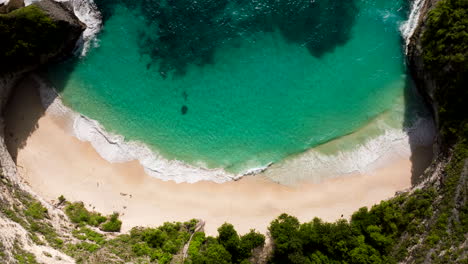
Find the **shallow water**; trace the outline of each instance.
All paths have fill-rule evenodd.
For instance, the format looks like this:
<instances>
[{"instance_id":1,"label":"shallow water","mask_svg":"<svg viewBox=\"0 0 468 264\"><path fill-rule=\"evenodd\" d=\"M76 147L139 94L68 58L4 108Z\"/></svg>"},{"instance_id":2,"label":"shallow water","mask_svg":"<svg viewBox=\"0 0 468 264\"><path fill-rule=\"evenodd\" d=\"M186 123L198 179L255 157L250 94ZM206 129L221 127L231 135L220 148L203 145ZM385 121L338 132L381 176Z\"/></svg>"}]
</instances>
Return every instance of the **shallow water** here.
<instances>
[{"instance_id":1,"label":"shallow water","mask_svg":"<svg viewBox=\"0 0 468 264\"><path fill-rule=\"evenodd\" d=\"M340 1L323 0L309 1L207 1L146 1L142 4L135 1L109 1L99 0L98 4L104 16L104 27L98 38L98 45L90 50L86 56L60 66L50 72L51 79L60 90L65 103L77 111L99 121L108 130L145 143L168 159L175 159L210 168L222 168L235 173L277 161L355 131L386 111L402 112L405 102L402 98L407 84L402 43L399 26L407 16L406 0ZM389 122L402 122L402 114Z\"/></svg>"}]
</instances>

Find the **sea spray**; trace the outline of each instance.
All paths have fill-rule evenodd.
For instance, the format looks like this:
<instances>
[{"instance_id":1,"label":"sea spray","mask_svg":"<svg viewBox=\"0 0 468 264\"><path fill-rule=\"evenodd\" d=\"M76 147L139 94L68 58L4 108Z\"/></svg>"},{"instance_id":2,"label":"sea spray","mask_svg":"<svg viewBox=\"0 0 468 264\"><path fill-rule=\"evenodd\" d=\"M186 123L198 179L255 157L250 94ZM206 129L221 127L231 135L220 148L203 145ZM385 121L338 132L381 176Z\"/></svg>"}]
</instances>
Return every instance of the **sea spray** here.
<instances>
[{"instance_id":1,"label":"sea spray","mask_svg":"<svg viewBox=\"0 0 468 264\"><path fill-rule=\"evenodd\" d=\"M79 56L85 56L90 48L98 46L97 36L102 27L102 17L100 12L93 0L53 0L59 2L68 3L70 7L76 16L80 21L86 25L86 28L77 44L75 51L75 54ZM40 0L25 0L25 5L29 5Z\"/></svg>"},{"instance_id":2,"label":"sea spray","mask_svg":"<svg viewBox=\"0 0 468 264\"><path fill-rule=\"evenodd\" d=\"M406 50L409 43L409 41L411 37L416 29L417 28L421 11L426 1L427 0L413 0L411 7L411 10L408 18L405 22L401 24L400 29L402 36L405 41L406 45Z\"/></svg>"},{"instance_id":3,"label":"sea spray","mask_svg":"<svg viewBox=\"0 0 468 264\"><path fill-rule=\"evenodd\" d=\"M376 126L384 128L384 132L376 137L372 137L352 149L340 150L331 154L326 154L318 148L329 148L330 144L338 143L346 139L340 138L313 149L286 159L276 164L273 164L264 174L269 178L276 182L283 184L294 184L305 181L315 183L319 183L327 179L345 175L371 173L377 169L383 167L396 160L402 159L408 159L411 157L413 148L424 147L428 147L432 145L435 136L435 132L434 124L431 118L422 116L417 118L411 127L400 129L387 126L384 119L375 120L367 126ZM345 137L359 136L367 133L364 131L358 131Z\"/></svg>"},{"instance_id":4,"label":"sea spray","mask_svg":"<svg viewBox=\"0 0 468 264\"><path fill-rule=\"evenodd\" d=\"M101 14L98 9L93 0L69 0L73 8L73 11L80 21L86 24L86 28L82 35L81 39L77 45L76 53L81 56L86 55L90 48L98 46L97 35L102 27L102 18Z\"/></svg>"}]
</instances>

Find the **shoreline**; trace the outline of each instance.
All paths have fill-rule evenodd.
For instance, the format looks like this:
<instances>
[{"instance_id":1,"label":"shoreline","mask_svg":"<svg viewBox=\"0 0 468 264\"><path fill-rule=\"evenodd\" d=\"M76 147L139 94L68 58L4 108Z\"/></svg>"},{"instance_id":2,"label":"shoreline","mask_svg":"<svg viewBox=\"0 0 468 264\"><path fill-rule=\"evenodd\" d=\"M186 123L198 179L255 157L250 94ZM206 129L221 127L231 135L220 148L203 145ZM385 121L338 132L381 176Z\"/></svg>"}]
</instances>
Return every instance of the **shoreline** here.
<instances>
[{"instance_id":1,"label":"shoreline","mask_svg":"<svg viewBox=\"0 0 468 264\"><path fill-rule=\"evenodd\" d=\"M206 220L206 233L215 234L218 227L225 222L231 222L240 233L245 233L254 228L264 233L269 223L281 213L286 213L296 216L302 221L311 221L315 216L331 222L340 218L348 218L354 211L363 206L369 206L391 197L398 191L405 190L411 186L412 164L408 157L397 156L394 160L377 169L364 173L352 173L344 177L329 178L318 183L304 182L290 186L277 184L263 175L246 176L239 180L220 184L204 181L192 184L162 181L148 175L136 160L122 163L110 163L101 157L90 143L81 141L73 136L64 116L54 115L43 108L37 89L38 84L30 78L26 78L18 86L5 112L7 134L12 136L6 140L10 150L17 146L17 154L13 155L17 162L19 174L34 190L47 200L55 200L61 195L72 201L82 201L90 208L108 215L114 211L119 212L122 216L124 232L135 226L157 226L166 221L184 221L194 218ZM17 135L24 135L24 142L18 142ZM23 131L31 127L30 131Z\"/></svg>"},{"instance_id":2,"label":"shoreline","mask_svg":"<svg viewBox=\"0 0 468 264\"><path fill-rule=\"evenodd\" d=\"M395 128L386 123L386 114L382 114L371 121L356 131L312 148L300 153L293 154L276 163L269 163L263 166L249 168L237 174L229 172L222 168L206 168L177 160L169 160L148 147L145 143L134 141L127 141L124 136L108 132L99 122L76 112L63 104L59 95L46 80L39 76L33 75L34 80L39 84L40 98L47 113L62 120L66 126L68 132L83 142L90 142L101 157L111 163L121 163L135 160L139 162L147 174L160 180L191 183L202 181L210 181L221 183L238 180L246 176L257 175L264 176L278 183L290 185L303 181L317 183L327 178L348 174L369 172L380 167L398 157L411 157L410 144L425 147L431 146L434 136L433 120L420 118L411 128ZM298 176L293 178L284 178L280 176L289 171L296 171ZM331 153L324 152L329 146L336 149ZM349 146L351 141L356 140L360 141L358 145ZM346 140L348 145L344 151L342 145ZM379 132L373 131L373 136L368 135L371 130L379 130Z\"/></svg>"}]
</instances>

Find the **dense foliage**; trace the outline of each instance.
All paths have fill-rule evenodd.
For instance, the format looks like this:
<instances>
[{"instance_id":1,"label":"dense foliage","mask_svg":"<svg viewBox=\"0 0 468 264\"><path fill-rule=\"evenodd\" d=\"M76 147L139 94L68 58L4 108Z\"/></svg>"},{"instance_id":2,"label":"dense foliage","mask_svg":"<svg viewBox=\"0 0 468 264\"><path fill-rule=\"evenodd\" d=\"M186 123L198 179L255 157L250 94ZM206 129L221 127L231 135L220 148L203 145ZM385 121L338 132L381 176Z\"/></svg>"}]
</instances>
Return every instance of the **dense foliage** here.
<instances>
[{"instance_id":1,"label":"dense foliage","mask_svg":"<svg viewBox=\"0 0 468 264\"><path fill-rule=\"evenodd\" d=\"M441 177L437 181L411 193L402 194L369 208L362 208L353 214L350 220L342 219L329 224L317 218L302 224L295 217L283 214L273 221L268 228L273 247L269 263L348 263L396 263L403 260L413 263L468 263L466 251L466 239L468 232L468 185L466 167L468 156L468 113L463 103L467 101L468 77L467 47L468 39L468 0L441 0L435 9L430 12L423 40L425 64L433 75L439 87L436 95L440 104L441 132L446 139L457 143L446 145L451 147L451 157L440 170ZM105 232L119 232L122 223L116 214L106 217L86 209L83 203L68 203L62 195L58 200L65 205L64 211L72 222L76 224L70 231L72 238L58 232L49 220L48 210L29 194L5 179L0 180L0 192L11 199L0 199L0 214L24 227L33 242L40 245L47 245L63 251L73 257L80 263L188 263L195 264L250 263L260 252L265 244L265 236L253 230L245 235L239 235L232 225L226 223L219 228L217 237L207 236L197 229L198 222L194 220L183 223L168 223L156 228L133 228L128 234L110 235ZM45 48L47 32L56 26L36 8L32 7L15 11L15 19L10 15L0 15L0 68L29 60ZM34 255L21 249L21 245L15 244L13 255L17 263L36 263ZM28 32L31 21L40 25L46 31ZM5 260L4 247L0 240L0 261ZM25 31L12 32L15 27L22 27ZM29 43L30 37L36 37L39 42ZM10 61L15 56L20 56L22 61ZM16 42L11 42L11 35Z\"/></svg>"},{"instance_id":2,"label":"dense foliage","mask_svg":"<svg viewBox=\"0 0 468 264\"><path fill-rule=\"evenodd\" d=\"M231 224L224 223L221 227L218 228L218 238L209 237L205 237L204 233L199 232L195 234L189 249L189 258L188 263L198 264L225 263L251 263L247 260L252 257L253 251L255 249L263 246L265 242L265 238L263 234L258 233L253 230L243 236L239 236L237 232Z\"/></svg>"},{"instance_id":3,"label":"dense foliage","mask_svg":"<svg viewBox=\"0 0 468 264\"><path fill-rule=\"evenodd\" d=\"M122 223L118 218L118 213L114 213L108 217L103 216L99 213L95 212L91 212L87 210L82 202L77 202L73 203L67 203L65 208L65 212L71 221L74 223L82 225L88 225L98 227L103 231L108 232L119 232L121 227Z\"/></svg>"},{"instance_id":4,"label":"dense foliage","mask_svg":"<svg viewBox=\"0 0 468 264\"><path fill-rule=\"evenodd\" d=\"M33 5L13 11L7 14L0 14L0 72L4 72L13 71L26 65L36 64L40 63L41 56L53 53L57 50L66 38L68 28L66 24L56 23L39 8L34 5Z\"/></svg>"},{"instance_id":5,"label":"dense foliage","mask_svg":"<svg viewBox=\"0 0 468 264\"><path fill-rule=\"evenodd\" d=\"M434 78L439 88L436 92L437 101L440 103L439 114L442 137L452 143L458 139L462 134L464 138L468 138L468 121L467 123L468 112L466 106L468 98L468 1L464 0L441 0L434 9L430 11L428 16L425 30L422 41L424 61L425 66Z\"/></svg>"},{"instance_id":6,"label":"dense foliage","mask_svg":"<svg viewBox=\"0 0 468 264\"><path fill-rule=\"evenodd\" d=\"M416 191L411 197L400 196L388 201L384 201L370 209L362 208L353 214L350 222L343 219L333 223L327 223L317 218L307 223L300 224L295 217L283 214L271 223L269 230L274 242L275 248L271 263L396 263L395 259L389 255L402 231L413 229L427 216L431 214L431 205L434 199L434 190Z\"/></svg>"}]
</instances>

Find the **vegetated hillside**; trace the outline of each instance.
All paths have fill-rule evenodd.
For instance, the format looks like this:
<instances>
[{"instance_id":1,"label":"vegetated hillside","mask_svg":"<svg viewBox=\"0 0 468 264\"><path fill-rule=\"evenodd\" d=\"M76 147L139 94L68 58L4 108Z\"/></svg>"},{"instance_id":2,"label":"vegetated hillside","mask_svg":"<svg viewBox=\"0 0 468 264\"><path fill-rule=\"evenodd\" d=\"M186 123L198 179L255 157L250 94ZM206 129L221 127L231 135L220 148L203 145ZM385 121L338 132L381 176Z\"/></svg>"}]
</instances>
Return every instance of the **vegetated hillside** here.
<instances>
[{"instance_id":1,"label":"vegetated hillside","mask_svg":"<svg viewBox=\"0 0 468 264\"><path fill-rule=\"evenodd\" d=\"M59 8L61 4L51 1L41 1L41 2L25 7L18 9L6 14L0 14L0 73L12 72L26 68L34 67L46 62L55 56L69 53L71 49L73 49L78 38L84 29L81 23L71 14L64 11L64 8Z\"/></svg>"},{"instance_id":2,"label":"vegetated hillside","mask_svg":"<svg viewBox=\"0 0 468 264\"><path fill-rule=\"evenodd\" d=\"M39 201L6 178L1 181L0 219L8 219L21 225L35 245L48 246L48 251L28 253L26 249L35 249L21 246L25 239L16 241L10 246L0 243L0 248L9 251L0 255L0 262L36 263L39 254L41 259L49 257L50 263L58 259L59 251L67 254L80 263L262 263L448 263L468 263L468 179L468 138L467 131L468 109L463 103L468 101L467 64L468 41L467 0L441 0L430 12L424 11L423 19L410 44L408 60L420 90L432 105L440 133L437 148L441 150L430 168L426 171L423 183L407 193L400 194L371 208L360 208L349 220L340 220L334 223L326 223L317 218L302 224L294 216L282 215L270 223L269 234L271 244L265 245L266 237L254 231L240 237L231 224L225 224L219 228L217 237L206 236L202 231L202 222L195 220L184 223L167 223L157 228L134 228L127 234L119 234L121 223L117 215L105 216L87 210L83 204L67 202L62 196L58 205L67 215L58 226L57 217Z\"/></svg>"}]
</instances>

